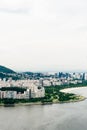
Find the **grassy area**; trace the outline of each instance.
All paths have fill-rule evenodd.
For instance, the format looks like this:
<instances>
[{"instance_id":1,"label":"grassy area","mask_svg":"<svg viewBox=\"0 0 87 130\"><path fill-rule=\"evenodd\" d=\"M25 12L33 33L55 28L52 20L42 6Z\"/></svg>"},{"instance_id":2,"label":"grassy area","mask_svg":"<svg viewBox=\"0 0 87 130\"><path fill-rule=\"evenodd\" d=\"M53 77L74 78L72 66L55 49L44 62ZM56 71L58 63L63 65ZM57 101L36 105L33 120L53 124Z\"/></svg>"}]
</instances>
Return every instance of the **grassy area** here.
<instances>
[{"instance_id":1,"label":"grassy area","mask_svg":"<svg viewBox=\"0 0 87 130\"><path fill-rule=\"evenodd\" d=\"M74 94L72 94L60 92L60 87L58 86L53 87L55 86L53 86L49 86L51 87L46 87L45 90L46 95L45 93L45 100L44 98L43 102L59 102L72 100L76 100L76 95ZM62 88L61 87L61 89L62 89Z\"/></svg>"},{"instance_id":2,"label":"grassy area","mask_svg":"<svg viewBox=\"0 0 87 130\"><path fill-rule=\"evenodd\" d=\"M83 87L87 86L87 81L83 81L82 83L74 84L65 85L57 86L49 86L45 87L45 97L42 102L66 102L77 101L85 99L84 98L83 96L79 96L71 93L64 93L59 91L62 89L69 88L82 87L83 85Z\"/></svg>"}]
</instances>

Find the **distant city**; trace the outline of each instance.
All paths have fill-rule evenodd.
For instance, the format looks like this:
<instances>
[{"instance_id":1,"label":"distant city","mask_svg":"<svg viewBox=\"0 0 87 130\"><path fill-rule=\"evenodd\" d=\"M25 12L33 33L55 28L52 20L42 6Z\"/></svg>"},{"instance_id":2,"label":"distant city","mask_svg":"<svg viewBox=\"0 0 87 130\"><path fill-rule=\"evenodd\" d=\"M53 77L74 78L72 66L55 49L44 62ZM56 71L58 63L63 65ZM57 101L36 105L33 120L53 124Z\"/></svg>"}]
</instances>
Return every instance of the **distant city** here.
<instances>
[{"instance_id":1,"label":"distant city","mask_svg":"<svg viewBox=\"0 0 87 130\"><path fill-rule=\"evenodd\" d=\"M51 72L41 73L28 72L24 72L18 73L14 71L3 66L0 66L0 98L2 99L6 98L17 99L25 99L36 98L40 98L45 96L45 87L50 86L56 86L75 84L73 85L78 84L80 84L87 80L87 73L84 73L80 72L82 73L78 72L80 73L75 72L69 73L69 72L67 73L63 72L55 73ZM13 88L20 88L25 89L21 92L22 91L16 91L16 89L11 89Z\"/></svg>"}]
</instances>

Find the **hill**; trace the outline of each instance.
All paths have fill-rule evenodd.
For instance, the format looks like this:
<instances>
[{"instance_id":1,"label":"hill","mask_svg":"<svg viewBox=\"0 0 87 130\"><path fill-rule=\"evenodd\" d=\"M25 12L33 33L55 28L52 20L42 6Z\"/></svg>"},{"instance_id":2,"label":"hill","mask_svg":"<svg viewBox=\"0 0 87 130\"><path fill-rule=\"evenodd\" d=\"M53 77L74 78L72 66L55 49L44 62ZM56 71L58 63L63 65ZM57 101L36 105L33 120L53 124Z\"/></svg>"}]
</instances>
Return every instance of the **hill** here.
<instances>
[{"instance_id":1,"label":"hill","mask_svg":"<svg viewBox=\"0 0 87 130\"><path fill-rule=\"evenodd\" d=\"M23 72L23 74L33 75L35 73L31 72Z\"/></svg>"},{"instance_id":2,"label":"hill","mask_svg":"<svg viewBox=\"0 0 87 130\"><path fill-rule=\"evenodd\" d=\"M16 72L6 67L0 65L0 73L12 74L16 73Z\"/></svg>"}]
</instances>

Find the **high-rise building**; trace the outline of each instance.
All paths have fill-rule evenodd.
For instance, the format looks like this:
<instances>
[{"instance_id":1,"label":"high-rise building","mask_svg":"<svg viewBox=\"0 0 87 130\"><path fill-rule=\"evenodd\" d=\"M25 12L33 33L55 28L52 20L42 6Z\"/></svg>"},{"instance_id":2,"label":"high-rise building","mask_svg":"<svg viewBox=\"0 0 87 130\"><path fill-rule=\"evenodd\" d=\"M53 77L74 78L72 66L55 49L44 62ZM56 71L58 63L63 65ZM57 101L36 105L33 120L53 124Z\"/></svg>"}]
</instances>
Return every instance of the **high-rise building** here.
<instances>
[{"instance_id":1,"label":"high-rise building","mask_svg":"<svg viewBox=\"0 0 87 130\"><path fill-rule=\"evenodd\" d=\"M87 80L87 73L84 73L83 76L83 80Z\"/></svg>"}]
</instances>

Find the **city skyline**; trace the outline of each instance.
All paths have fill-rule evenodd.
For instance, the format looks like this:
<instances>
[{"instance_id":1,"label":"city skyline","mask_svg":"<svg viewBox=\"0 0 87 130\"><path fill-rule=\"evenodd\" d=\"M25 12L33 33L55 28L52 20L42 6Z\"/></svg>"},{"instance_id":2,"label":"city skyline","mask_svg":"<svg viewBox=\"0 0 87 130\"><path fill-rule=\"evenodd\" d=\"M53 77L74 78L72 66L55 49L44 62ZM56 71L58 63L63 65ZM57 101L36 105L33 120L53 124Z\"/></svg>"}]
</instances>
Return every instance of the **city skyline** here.
<instances>
[{"instance_id":1,"label":"city skyline","mask_svg":"<svg viewBox=\"0 0 87 130\"><path fill-rule=\"evenodd\" d=\"M85 0L75 0L71 1L67 0L66 1L62 0L63 1L55 0L21 0L2 0L4 1L0 1L0 19L1 17L0 24L0 64L13 69L16 71L86 71L87 69L87 16L87 1Z\"/></svg>"}]
</instances>

